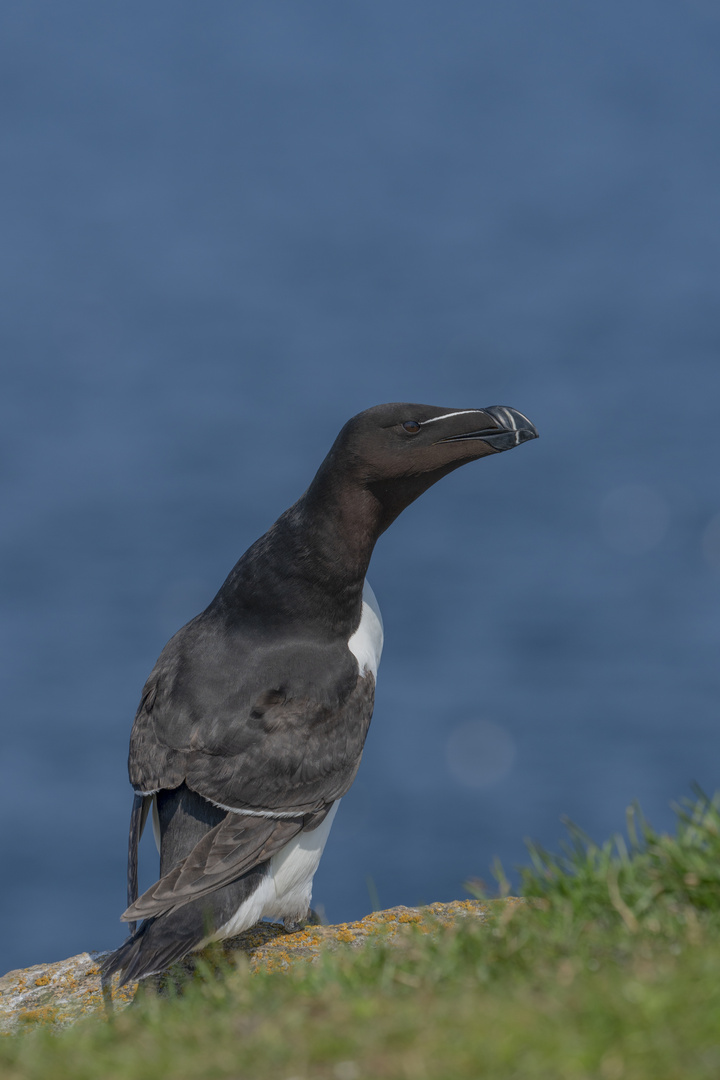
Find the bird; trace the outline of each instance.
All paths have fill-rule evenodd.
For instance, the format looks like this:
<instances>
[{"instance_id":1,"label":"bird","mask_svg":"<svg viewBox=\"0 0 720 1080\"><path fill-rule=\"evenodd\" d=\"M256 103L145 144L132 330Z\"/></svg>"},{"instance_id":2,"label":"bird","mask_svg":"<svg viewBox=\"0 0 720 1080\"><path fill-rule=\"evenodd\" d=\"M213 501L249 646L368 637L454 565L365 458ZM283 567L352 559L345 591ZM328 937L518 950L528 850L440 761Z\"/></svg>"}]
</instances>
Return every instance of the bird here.
<instances>
[{"instance_id":1,"label":"bird","mask_svg":"<svg viewBox=\"0 0 720 1080\"><path fill-rule=\"evenodd\" d=\"M388 403L359 412L344 425L305 493L239 559L209 606L170 638L145 683L131 734L128 767L134 794L128 842L128 907L120 918L129 924L130 936L103 960L104 981L120 972L120 985L161 973L188 953L237 934L267 917L283 920L286 929L297 929L310 914L312 882L339 804L357 774L373 710L376 676L383 643L382 615L365 576L376 541L405 508L442 477L473 460L503 452L537 437L537 429L521 412L507 406L455 409L408 403ZM161 856L159 879L138 898L138 843L150 816Z\"/></svg>"}]
</instances>

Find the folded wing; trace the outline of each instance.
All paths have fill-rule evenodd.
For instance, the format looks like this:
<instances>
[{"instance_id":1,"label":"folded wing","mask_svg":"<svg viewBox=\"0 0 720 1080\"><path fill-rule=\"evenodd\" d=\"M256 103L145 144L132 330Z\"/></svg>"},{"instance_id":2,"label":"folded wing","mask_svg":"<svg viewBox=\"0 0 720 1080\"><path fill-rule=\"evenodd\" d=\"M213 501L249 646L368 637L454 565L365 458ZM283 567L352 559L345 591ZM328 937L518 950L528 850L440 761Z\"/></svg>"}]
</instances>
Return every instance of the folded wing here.
<instances>
[{"instance_id":1,"label":"folded wing","mask_svg":"<svg viewBox=\"0 0 720 1080\"><path fill-rule=\"evenodd\" d=\"M187 856L169 873L161 878L124 912L122 919L129 922L157 916L207 895L234 880L258 864L266 861L302 830L305 818L277 819L228 813L225 819L202 838ZM318 825L325 815L318 817Z\"/></svg>"}]
</instances>

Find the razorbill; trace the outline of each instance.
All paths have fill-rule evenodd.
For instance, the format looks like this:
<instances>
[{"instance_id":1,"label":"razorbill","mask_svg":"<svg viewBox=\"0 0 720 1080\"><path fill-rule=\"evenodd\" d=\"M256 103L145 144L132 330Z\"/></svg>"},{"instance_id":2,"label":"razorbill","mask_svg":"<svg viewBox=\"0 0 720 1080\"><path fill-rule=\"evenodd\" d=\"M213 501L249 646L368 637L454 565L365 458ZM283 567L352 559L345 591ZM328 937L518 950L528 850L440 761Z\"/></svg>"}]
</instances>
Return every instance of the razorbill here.
<instances>
[{"instance_id":1,"label":"razorbill","mask_svg":"<svg viewBox=\"0 0 720 1080\"><path fill-rule=\"evenodd\" d=\"M266 916L294 923L308 916L313 879L339 803L355 778L372 714L376 675L384 638L380 611L365 577L376 540L405 508L444 475L471 461L512 448L538 435L534 425L512 408L455 409L394 402L360 412L345 424L306 492L238 561L210 605L169 640L144 686L131 737L128 774L135 793L129 834L128 907L121 918L130 923L131 935L103 964L104 980L119 970L124 984L160 972L191 950L243 931ZM137 898L137 848L148 814L152 818L160 853L160 879Z\"/></svg>"}]
</instances>

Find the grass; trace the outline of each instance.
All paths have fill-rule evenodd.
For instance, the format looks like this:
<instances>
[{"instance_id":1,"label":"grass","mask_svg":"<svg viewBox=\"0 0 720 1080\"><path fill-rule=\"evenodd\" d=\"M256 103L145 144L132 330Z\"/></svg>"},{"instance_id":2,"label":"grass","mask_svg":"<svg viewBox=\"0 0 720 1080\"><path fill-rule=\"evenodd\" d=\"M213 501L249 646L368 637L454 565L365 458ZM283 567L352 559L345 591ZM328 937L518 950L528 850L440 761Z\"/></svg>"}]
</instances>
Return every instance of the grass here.
<instances>
[{"instance_id":1,"label":"grass","mask_svg":"<svg viewBox=\"0 0 720 1080\"><path fill-rule=\"evenodd\" d=\"M696 791L694 800L679 808L676 835L657 835L634 807L628 814L628 840L618 837L596 846L574 826L560 855L530 847L531 864L521 872L527 904L504 908L486 924L465 922L428 934L412 928L391 946L382 941L353 953L328 954L320 965L300 967L286 974L251 974L243 962L217 976L208 968L172 1000L149 996L110 1023L90 1019L57 1036L40 1029L0 1040L0 1074L4 1079L175 1078L278 1080L360 1080L364 1078L536 1080L666 1080L718 1080L720 1063L720 797L711 800Z\"/></svg>"}]
</instances>

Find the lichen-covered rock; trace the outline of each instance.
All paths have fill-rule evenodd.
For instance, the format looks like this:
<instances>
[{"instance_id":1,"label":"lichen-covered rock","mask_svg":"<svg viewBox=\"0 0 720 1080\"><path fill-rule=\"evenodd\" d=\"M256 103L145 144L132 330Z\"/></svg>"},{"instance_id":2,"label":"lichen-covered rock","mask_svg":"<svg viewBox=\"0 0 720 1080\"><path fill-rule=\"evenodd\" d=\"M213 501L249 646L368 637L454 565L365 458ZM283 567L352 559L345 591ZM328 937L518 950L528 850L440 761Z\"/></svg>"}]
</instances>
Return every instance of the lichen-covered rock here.
<instances>
[{"instance_id":1,"label":"lichen-covered rock","mask_svg":"<svg viewBox=\"0 0 720 1080\"><path fill-rule=\"evenodd\" d=\"M248 955L252 970L281 971L296 963L316 961L324 950L345 946L358 947L378 936L390 942L405 925L415 924L424 932L430 933L438 925L447 925L459 918L473 918L483 921L493 908L521 903L517 898L508 898L501 901L482 902L473 900L438 903L421 908L398 907L374 913L357 922L326 926L309 926L295 933L287 933L280 924L261 923L244 933L222 943L222 952L229 957L240 952ZM100 983L99 965L105 953L83 953L66 960L9 972L0 979L0 1033L6 1034L39 1024L60 1028L69 1025L81 1017L105 1010ZM135 996L137 984L130 984L118 989L116 976L111 989L113 1008L125 1008ZM188 956L181 966L185 972L192 972L201 953Z\"/></svg>"},{"instance_id":2,"label":"lichen-covered rock","mask_svg":"<svg viewBox=\"0 0 720 1080\"><path fill-rule=\"evenodd\" d=\"M102 1007L102 999L98 964L103 953L82 953L74 957L54 963L37 965L24 969L11 971L0 979L0 1033L5 1034L29 1026L44 1024L61 1027ZM117 1005L121 1008L132 1000L136 988L128 986L116 992Z\"/></svg>"},{"instance_id":3,"label":"lichen-covered rock","mask_svg":"<svg viewBox=\"0 0 720 1080\"><path fill-rule=\"evenodd\" d=\"M384 941L391 941L403 927L413 924L429 934L436 925L449 925L457 919L470 917L484 921L495 901L487 902L468 900L434 904L420 908L400 906L370 914L360 921L329 926L308 926L297 933L282 936L265 945L259 947L251 954L250 961L252 970L282 970L299 961L313 961L318 959L322 951L344 945L358 948L374 937L381 936Z\"/></svg>"}]
</instances>

